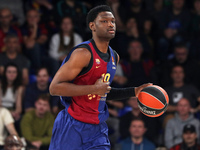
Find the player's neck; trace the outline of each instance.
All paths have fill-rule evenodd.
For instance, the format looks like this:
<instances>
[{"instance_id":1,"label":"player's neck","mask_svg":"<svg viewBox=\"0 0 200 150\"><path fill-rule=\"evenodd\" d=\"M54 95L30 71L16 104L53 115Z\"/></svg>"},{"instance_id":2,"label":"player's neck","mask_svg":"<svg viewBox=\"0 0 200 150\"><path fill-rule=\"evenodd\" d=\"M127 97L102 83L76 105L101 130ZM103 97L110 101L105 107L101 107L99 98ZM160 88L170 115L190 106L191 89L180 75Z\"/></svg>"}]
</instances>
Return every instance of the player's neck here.
<instances>
[{"instance_id":1,"label":"player's neck","mask_svg":"<svg viewBox=\"0 0 200 150\"><path fill-rule=\"evenodd\" d=\"M102 40L98 38L94 37L93 38L93 39L95 43L97 48L103 53L107 53L108 48L109 44L109 41L105 40Z\"/></svg>"},{"instance_id":2,"label":"player's neck","mask_svg":"<svg viewBox=\"0 0 200 150\"><path fill-rule=\"evenodd\" d=\"M136 137L131 137L132 142L135 144L141 144L143 140L143 137L139 137L135 138Z\"/></svg>"}]
</instances>

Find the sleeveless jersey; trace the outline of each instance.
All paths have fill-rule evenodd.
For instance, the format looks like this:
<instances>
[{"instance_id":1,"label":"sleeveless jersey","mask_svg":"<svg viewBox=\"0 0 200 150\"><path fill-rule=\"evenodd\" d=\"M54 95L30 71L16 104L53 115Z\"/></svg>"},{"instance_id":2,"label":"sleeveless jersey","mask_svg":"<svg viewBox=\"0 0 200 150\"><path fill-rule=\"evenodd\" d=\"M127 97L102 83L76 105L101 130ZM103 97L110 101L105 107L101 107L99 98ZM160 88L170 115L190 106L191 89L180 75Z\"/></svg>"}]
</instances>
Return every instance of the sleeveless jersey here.
<instances>
[{"instance_id":1,"label":"sleeveless jersey","mask_svg":"<svg viewBox=\"0 0 200 150\"><path fill-rule=\"evenodd\" d=\"M109 116L108 109L106 103L106 94L103 98L97 95L92 94L88 94L88 95L81 96L67 97L59 97L61 98L61 102L65 107L65 109L68 109L68 112L73 118L82 122L93 124L98 124L107 120L108 116ZM74 50L82 45L85 45L89 48L87 48L91 53L92 57L91 58L92 64L90 68L86 73L78 75L75 79L71 82L77 85L91 85L95 84L96 81L103 76L104 78L103 77L104 82L109 82L111 83L114 77L116 69L116 63L115 65L116 60L114 52L110 46L109 46L108 50L110 55L109 61L107 62L102 59L96 51L100 51L96 48L96 45L90 40L80 44L73 48L63 62L61 66L68 61L71 55Z\"/></svg>"}]
</instances>

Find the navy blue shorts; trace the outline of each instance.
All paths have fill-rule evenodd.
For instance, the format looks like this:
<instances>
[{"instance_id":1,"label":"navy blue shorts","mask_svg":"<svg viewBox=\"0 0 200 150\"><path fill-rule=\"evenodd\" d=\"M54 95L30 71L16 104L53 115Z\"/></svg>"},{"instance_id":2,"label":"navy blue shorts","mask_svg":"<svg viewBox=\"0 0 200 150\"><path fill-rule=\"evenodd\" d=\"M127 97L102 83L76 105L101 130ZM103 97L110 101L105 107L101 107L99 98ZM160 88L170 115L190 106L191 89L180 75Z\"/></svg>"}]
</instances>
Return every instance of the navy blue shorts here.
<instances>
[{"instance_id":1,"label":"navy blue shorts","mask_svg":"<svg viewBox=\"0 0 200 150\"><path fill-rule=\"evenodd\" d=\"M96 125L97 124L90 124L81 122L75 119L69 115L66 109L60 112L57 117L54 123L53 132L50 145L49 150L110 150L110 143L108 137L108 128L106 123L104 122L101 123Z\"/></svg>"}]
</instances>

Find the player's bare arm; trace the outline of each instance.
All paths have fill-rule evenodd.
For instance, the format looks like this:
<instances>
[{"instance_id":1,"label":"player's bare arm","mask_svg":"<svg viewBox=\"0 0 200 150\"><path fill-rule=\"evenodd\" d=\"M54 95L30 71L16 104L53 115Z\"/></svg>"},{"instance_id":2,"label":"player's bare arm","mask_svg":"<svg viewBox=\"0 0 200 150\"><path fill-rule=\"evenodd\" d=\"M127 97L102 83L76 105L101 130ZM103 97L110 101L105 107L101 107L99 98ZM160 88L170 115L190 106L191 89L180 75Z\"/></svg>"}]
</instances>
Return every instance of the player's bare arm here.
<instances>
[{"instance_id":1,"label":"player's bare arm","mask_svg":"<svg viewBox=\"0 0 200 150\"><path fill-rule=\"evenodd\" d=\"M76 77L77 77L84 67L87 67L89 63L91 58L91 54L87 49L83 48L77 48L72 54L70 58L58 71L54 77L51 83L50 88L50 93L51 95L68 96L78 96L91 94L104 95L106 94L104 93L109 93L110 89L109 84L101 81L102 79L97 80L97 82L93 85L77 85L72 83L68 83L71 81Z\"/></svg>"}]
</instances>

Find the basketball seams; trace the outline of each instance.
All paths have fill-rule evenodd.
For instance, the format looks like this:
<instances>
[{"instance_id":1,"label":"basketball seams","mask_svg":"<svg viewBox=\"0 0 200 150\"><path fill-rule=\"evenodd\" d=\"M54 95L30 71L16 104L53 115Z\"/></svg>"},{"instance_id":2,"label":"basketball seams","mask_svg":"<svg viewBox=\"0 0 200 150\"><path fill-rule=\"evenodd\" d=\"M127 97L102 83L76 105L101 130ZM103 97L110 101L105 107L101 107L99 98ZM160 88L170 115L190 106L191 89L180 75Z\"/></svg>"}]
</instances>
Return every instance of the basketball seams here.
<instances>
[{"instance_id":1,"label":"basketball seams","mask_svg":"<svg viewBox=\"0 0 200 150\"><path fill-rule=\"evenodd\" d=\"M164 95L165 99L167 102L168 104L169 100L169 99L166 91L160 87L156 85L151 86L154 87L160 90L163 95Z\"/></svg>"},{"instance_id":2,"label":"basketball seams","mask_svg":"<svg viewBox=\"0 0 200 150\"><path fill-rule=\"evenodd\" d=\"M163 107L165 106L165 103L164 105L162 101L161 101L157 98L151 94L147 92L143 91L141 93L143 92L153 97L158 100L158 101L163 104Z\"/></svg>"},{"instance_id":3,"label":"basketball seams","mask_svg":"<svg viewBox=\"0 0 200 150\"><path fill-rule=\"evenodd\" d=\"M140 102L141 104L148 108L150 108L156 110L162 110L165 106L163 108L159 109L153 108L144 104Z\"/></svg>"}]
</instances>

